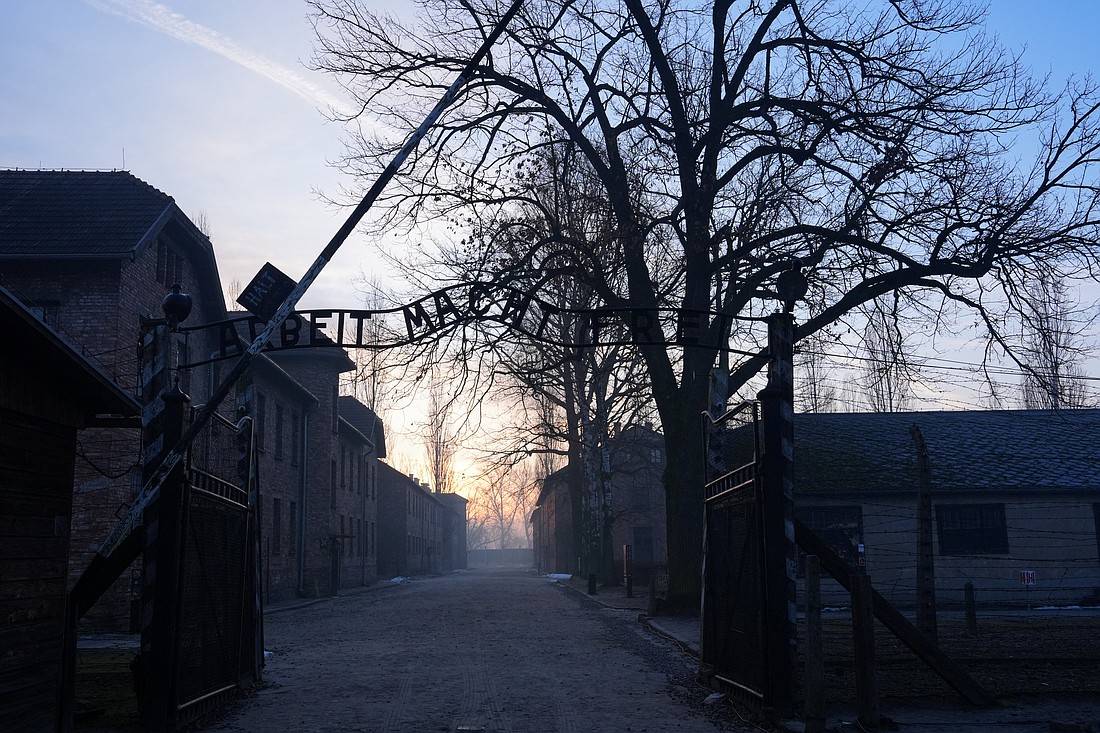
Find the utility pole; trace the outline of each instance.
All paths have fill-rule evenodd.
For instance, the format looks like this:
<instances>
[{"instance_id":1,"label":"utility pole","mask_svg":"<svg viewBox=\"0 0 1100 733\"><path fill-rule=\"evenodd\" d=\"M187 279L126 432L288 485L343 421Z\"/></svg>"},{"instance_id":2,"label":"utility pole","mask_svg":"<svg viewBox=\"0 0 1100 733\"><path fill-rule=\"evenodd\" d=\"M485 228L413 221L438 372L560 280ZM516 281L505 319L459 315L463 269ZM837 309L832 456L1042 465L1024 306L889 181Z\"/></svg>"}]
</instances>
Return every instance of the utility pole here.
<instances>
[{"instance_id":1,"label":"utility pole","mask_svg":"<svg viewBox=\"0 0 1100 733\"><path fill-rule=\"evenodd\" d=\"M916 573L917 589L917 628L933 643L938 643L938 629L936 605L933 542L930 462L927 448L922 432L917 424L913 424L909 430L917 455L917 525L918 553Z\"/></svg>"}]
</instances>

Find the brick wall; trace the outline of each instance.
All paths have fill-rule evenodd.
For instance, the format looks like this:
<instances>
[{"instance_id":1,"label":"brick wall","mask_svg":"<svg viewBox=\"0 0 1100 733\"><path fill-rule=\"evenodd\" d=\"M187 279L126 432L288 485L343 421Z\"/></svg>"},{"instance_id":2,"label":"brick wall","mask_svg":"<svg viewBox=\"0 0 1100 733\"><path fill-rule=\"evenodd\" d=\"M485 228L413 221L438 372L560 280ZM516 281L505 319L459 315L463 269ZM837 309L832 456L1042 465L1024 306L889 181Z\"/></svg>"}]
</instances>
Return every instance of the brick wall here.
<instances>
[{"instance_id":1,"label":"brick wall","mask_svg":"<svg viewBox=\"0 0 1100 733\"><path fill-rule=\"evenodd\" d=\"M140 360L138 350L141 317L162 317L161 303L169 288L157 281L157 242L136 254L134 260L43 261L11 261L3 263L2 280L25 302L56 307L57 327L77 348L129 392L137 395ZM78 455L75 473L70 571L70 585L77 579L141 486L139 457L142 446L139 429L88 429L78 433ZM89 626L122 630L129 627L130 603L140 590L137 565L121 577L84 618ZM180 248L183 291L192 293L197 304L187 324L213 321L225 317L222 296L215 283L197 277L201 271L186 248ZM203 380L193 380L184 375L185 390L192 392L192 404L202 402L206 393ZM178 341L194 354L211 350L211 344L194 336Z\"/></svg>"}]
</instances>

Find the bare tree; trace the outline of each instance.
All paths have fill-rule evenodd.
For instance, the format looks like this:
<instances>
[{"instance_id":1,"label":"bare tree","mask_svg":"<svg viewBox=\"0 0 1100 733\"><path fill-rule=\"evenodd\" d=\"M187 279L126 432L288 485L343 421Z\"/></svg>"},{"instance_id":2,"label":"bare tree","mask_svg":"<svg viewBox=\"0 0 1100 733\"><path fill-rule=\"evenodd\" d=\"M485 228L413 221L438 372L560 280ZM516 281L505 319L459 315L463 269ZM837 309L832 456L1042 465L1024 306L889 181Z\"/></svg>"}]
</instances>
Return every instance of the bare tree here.
<instances>
[{"instance_id":1,"label":"bare tree","mask_svg":"<svg viewBox=\"0 0 1100 733\"><path fill-rule=\"evenodd\" d=\"M554 278L583 284L611 308L649 313L656 324L662 307L693 315L638 347L666 440L670 607L697 608L701 562L703 461L698 416L707 407L709 371L727 346L757 354L731 365L730 391L741 389L765 364L759 321L742 319L769 311L777 275L798 265L811 281L796 338L803 340L878 297L900 292L915 306L934 310L956 304L978 314L998 348L1011 348L1001 327L1016 302L1012 294L1042 266L1066 277L1090 278L1097 270L1098 198L1095 175L1100 139L1095 85L1087 81L1061 95L1049 92L981 30L981 10L964 2L875 0L855 6L844 0L770 0L748 4L719 0L704 7L672 0L536 0L526 5L388 190L379 227L448 221L456 234L451 256L480 264L480 273L535 288ZM501 8L487 0L443 0L424 5L416 28L370 12L360 0L311 0L318 39L316 66L338 75L362 111L403 132L433 104L500 16ZM561 267L562 238L532 238L522 259L527 267L500 269L494 252L478 250L468 237L523 195L514 184L518 165L549 144L578 149L605 194L611 223L611 268L580 245L570 249L575 266ZM377 125L350 128L346 172L370 180L391 160L404 135L376 136ZM1030 166L1005 144L1036 132L1037 154Z\"/></svg>"},{"instance_id":2,"label":"bare tree","mask_svg":"<svg viewBox=\"0 0 1100 733\"><path fill-rule=\"evenodd\" d=\"M454 404L454 397L448 393L446 380L437 379L431 384L427 416L421 436L424 442L425 454L425 463L432 488L437 493L452 493L456 487L456 473L455 462L457 451L462 439L454 424L453 416Z\"/></svg>"},{"instance_id":3,"label":"bare tree","mask_svg":"<svg viewBox=\"0 0 1100 733\"><path fill-rule=\"evenodd\" d=\"M912 367L906 341L907 331L902 325L898 298L886 296L873 299L863 309L866 319L862 337L862 343L865 356L861 384L867 404L873 412L899 412L908 407L912 393Z\"/></svg>"},{"instance_id":4,"label":"bare tree","mask_svg":"<svg viewBox=\"0 0 1100 733\"><path fill-rule=\"evenodd\" d=\"M350 389L353 395L381 417L389 410L394 409L402 402L402 386L409 367L408 361L399 349L360 349L354 352L356 368L350 379ZM365 343L382 343L389 332L388 317L380 313L392 305L392 299L377 280L365 278L358 283L358 289L364 306L375 314L371 319L357 323L355 327L363 329ZM348 342L356 341L358 334L348 333Z\"/></svg>"},{"instance_id":5,"label":"bare tree","mask_svg":"<svg viewBox=\"0 0 1100 733\"><path fill-rule=\"evenodd\" d=\"M485 528L482 533L485 548L495 546L502 550L511 547L516 534L515 523L517 512L517 506L506 473L496 472L482 476L477 483L470 501L471 515L479 518Z\"/></svg>"},{"instance_id":6,"label":"bare tree","mask_svg":"<svg viewBox=\"0 0 1100 733\"><path fill-rule=\"evenodd\" d=\"M828 364L828 355L824 352L825 342L816 335L803 341L795 357L796 409L803 412L813 413L830 412L837 409L840 398L837 387L829 382L832 372Z\"/></svg>"},{"instance_id":7,"label":"bare tree","mask_svg":"<svg viewBox=\"0 0 1100 733\"><path fill-rule=\"evenodd\" d=\"M1081 333L1089 324L1074 322L1074 305L1070 300L1063 283L1041 278L1026 290L1025 299L1030 308L1021 315L1025 331L1023 354L1025 373L1022 388L1024 406L1029 409L1069 409L1093 406L1095 402L1086 382L1080 364L1089 351L1082 346Z\"/></svg>"},{"instance_id":8,"label":"bare tree","mask_svg":"<svg viewBox=\"0 0 1100 733\"><path fill-rule=\"evenodd\" d=\"M243 311L244 309L237 301L243 291L244 287L239 278L233 278L226 287L225 296L229 311Z\"/></svg>"},{"instance_id":9,"label":"bare tree","mask_svg":"<svg viewBox=\"0 0 1100 733\"><path fill-rule=\"evenodd\" d=\"M205 211L199 210L190 219L197 229L208 239L212 239L212 229L207 215Z\"/></svg>"},{"instance_id":10,"label":"bare tree","mask_svg":"<svg viewBox=\"0 0 1100 733\"><path fill-rule=\"evenodd\" d=\"M530 522L531 515L536 505L541 485L541 481L537 472L537 462L526 461L516 465L510 473L513 501L516 508L517 523L522 527L522 547L533 547L532 528Z\"/></svg>"}]
</instances>

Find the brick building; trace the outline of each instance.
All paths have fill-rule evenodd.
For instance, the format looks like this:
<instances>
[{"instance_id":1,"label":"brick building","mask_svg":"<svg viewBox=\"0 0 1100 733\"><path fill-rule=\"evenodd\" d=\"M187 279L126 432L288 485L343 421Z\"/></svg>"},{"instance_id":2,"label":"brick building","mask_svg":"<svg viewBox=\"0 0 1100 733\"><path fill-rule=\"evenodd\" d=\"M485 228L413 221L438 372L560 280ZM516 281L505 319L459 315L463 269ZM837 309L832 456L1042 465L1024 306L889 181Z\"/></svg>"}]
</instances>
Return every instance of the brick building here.
<instances>
[{"instance_id":1,"label":"brick building","mask_svg":"<svg viewBox=\"0 0 1100 733\"><path fill-rule=\"evenodd\" d=\"M657 567L667 562L665 507L662 480L665 465L663 437L650 424L619 429L610 438L608 448L610 456L612 509L612 543L617 574L622 572L622 552L624 544L632 546L634 579L645 582ZM531 517L536 568L542 573L575 573L577 564L572 545L573 518L567 478L569 468L564 468L546 478Z\"/></svg>"},{"instance_id":2,"label":"brick building","mask_svg":"<svg viewBox=\"0 0 1100 733\"><path fill-rule=\"evenodd\" d=\"M195 297L195 309L189 320L212 322L225 317L224 302L212 246L169 196L125 172L39 171L0 170L0 285L7 288L34 313L78 346L82 354L130 394L138 394L140 361L137 349L142 320L162 317L161 302L174 282ZM92 428L79 433L74 485L71 580L78 576L141 486L139 429ZM85 620L116 625L128 617L139 582L137 569L114 584ZM210 343L179 337L175 346L177 356L185 360L191 352L200 353L212 350ZM204 386L183 381L195 404L204 401Z\"/></svg>"},{"instance_id":3,"label":"brick building","mask_svg":"<svg viewBox=\"0 0 1100 733\"><path fill-rule=\"evenodd\" d=\"M255 420L260 496L261 558L266 602L295 598L337 594L340 589L371 583L377 578L376 559L372 534L377 523L377 503L374 482L376 450L374 441L344 417L344 411L371 411L351 397L338 397L340 375L352 370L354 364L341 349L325 348L299 351L273 352L255 360L245 399ZM372 435L382 434L380 422Z\"/></svg>"},{"instance_id":4,"label":"brick building","mask_svg":"<svg viewBox=\"0 0 1100 733\"><path fill-rule=\"evenodd\" d=\"M433 493L427 485L381 462L378 466L378 572L380 578L444 572L466 567L465 542L466 499L456 494Z\"/></svg>"},{"instance_id":5,"label":"brick building","mask_svg":"<svg viewBox=\"0 0 1100 733\"><path fill-rule=\"evenodd\" d=\"M217 352L223 329L193 329L228 318L211 242L165 194L124 171L96 172L0 170L0 282L45 322L83 346L83 352L130 394L138 394L141 360L137 350L143 319L160 318L163 297L175 282L194 299L195 306L173 348L176 365L201 362ZM385 500L378 459L386 456L383 428L377 414L351 397L339 395L340 376L354 368L345 351L335 347L266 352L258 358L239 387L235 405L228 400L218 411L234 422L244 410L254 417L258 454L260 555L263 591L266 601L335 594L341 589L373 582L381 571L385 531L379 515ZM73 554L69 581L75 580L140 489L141 433L136 427L88 428L79 434L73 517ZM400 573L433 572L465 566L465 499L456 495L436 495L405 476L391 502L395 515L386 525L400 528L395 538ZM114 628L126 627L140 591L140 567L134 566L90 611L84 620ZM203 403L227 368L223 362L175 371L193 406Z\"/></svg>"},{"instance_id":6,"label":"brick building","mask_svg":"<svg viewBox=\"0 0 1100 733\"><path fill-rule=\"evenodd\" d=\"M66 621L66 597L74 471L78 430L120 416L137 416L140 406L5 290L0 287L0 332L4 333L5 348L0 351L0 548L0 619L0 716L6 730L54 731L61 717L62 661Z\"/></svg>"},{"instance_id":7,"label":"brick building","mask_svg":"<svg viewBox=\"0 0 1100 733\"><path fill-rule=\"evenodd\" d=\"M168 196L126 172L15 171L0 171L0 280L27 308L83 348L83 352L127 392L138 394L140 360L137 350L142 319L161 317L161 300L174 282L193 296L195 307L184 326L224 321L227 315L212 245ZM379 456L381 425L366 430L342 414L346 411L360 421L367 407L339 398L340 376L354 367L342 349L334 348L270 352L258 358L240 387L237 406L227 400L219 412L235 421L240 406L253 414L258 442L259 516L263 593L270 602L296 596L328 595L375 579L377 507L374 464ZM141 437L139 428L89 428L78 434L78 462L74 486L71 580L77 578L141 486ZM103 627L126 628L140 588L140 567L135 567L106 593L84 619ZM218 329L201 329L174 336L176 364L196 362L217 351ZM202 403L227 366L215 363L176 373L193 406Z\"/></svg>"}]
</instances>

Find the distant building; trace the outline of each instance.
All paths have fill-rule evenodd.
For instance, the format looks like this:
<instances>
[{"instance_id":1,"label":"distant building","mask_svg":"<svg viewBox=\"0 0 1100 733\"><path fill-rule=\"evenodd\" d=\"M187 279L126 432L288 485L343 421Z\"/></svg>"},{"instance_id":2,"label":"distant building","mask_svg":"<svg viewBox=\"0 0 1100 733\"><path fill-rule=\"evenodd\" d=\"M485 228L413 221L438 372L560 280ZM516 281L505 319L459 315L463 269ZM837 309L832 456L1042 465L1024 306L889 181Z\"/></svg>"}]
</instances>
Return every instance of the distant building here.
<instances>
[{"instance_id":1,"label":"distant building","mask_svg":"<svg viewBox=\"0 0 1100 733\"><path fill-rule=\"evenodd\" d=\"M629 426L614 433L609 439L613 528L612 543L617 574L623 571L622 551L625 545L630 545L633 558L632 574L636 582L646 582L657 567L667 562L664 492L662 481L664 466L664 441L662 435L648 424ZM574 573L578 569L572 543L573 511L568 488L568 468L563 468L545 479L532 518L536 569L544 573Z\"/></svg>"},{"instance_id":2,"label":"distant building","mask_svg":"<svg viewBox=\"0 0 1100 733\"><path fill-rule=\"evenodd\" d=\"M434 494L427 485L383 463L378 463L378 503L379 529L378 572L380 578L447 572L466 567L465 542L466 499L456 494Z\"/></svg>"}]
</instances>

